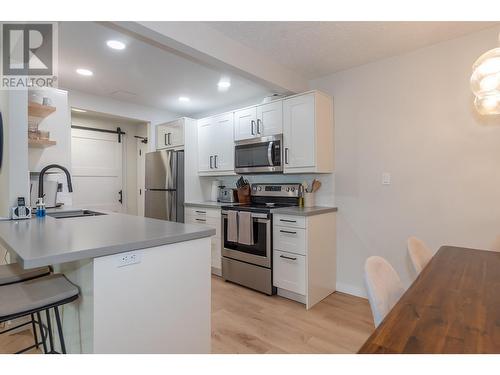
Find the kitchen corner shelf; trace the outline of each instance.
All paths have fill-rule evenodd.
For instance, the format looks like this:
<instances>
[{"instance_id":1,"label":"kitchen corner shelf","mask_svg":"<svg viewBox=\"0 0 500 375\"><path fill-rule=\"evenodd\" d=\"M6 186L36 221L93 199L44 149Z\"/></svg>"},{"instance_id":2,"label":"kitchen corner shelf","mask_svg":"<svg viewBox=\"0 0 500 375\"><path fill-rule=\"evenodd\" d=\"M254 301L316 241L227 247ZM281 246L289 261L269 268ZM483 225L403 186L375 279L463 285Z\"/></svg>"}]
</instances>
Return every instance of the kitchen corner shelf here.
<instances>
[{"instance_id":1,"label":"kitchen corner shelf","mask_svg":"<svg viewBox=\"0 0 500 375\"><path fill-rule=\"evenodd\" d=\"M28 141L28 145L29 147L38 148L45 148L56 145L56 141L51 140L35 139L29 139Z\"/></svg>"},{"instance_id":2,"label":"kitchen corner shelf","mask_svg":"<svg viewBox=\"0 0 500 375\"><path fill-rule=\"evenodd\" d=\"M46 117L52 113L56 111L56 107L50 106L42 105L38 103L29 101L31 102L28 102L28 116L31 117L35 117L41 119L45 118Z\"/></svg>"}]
</instances>

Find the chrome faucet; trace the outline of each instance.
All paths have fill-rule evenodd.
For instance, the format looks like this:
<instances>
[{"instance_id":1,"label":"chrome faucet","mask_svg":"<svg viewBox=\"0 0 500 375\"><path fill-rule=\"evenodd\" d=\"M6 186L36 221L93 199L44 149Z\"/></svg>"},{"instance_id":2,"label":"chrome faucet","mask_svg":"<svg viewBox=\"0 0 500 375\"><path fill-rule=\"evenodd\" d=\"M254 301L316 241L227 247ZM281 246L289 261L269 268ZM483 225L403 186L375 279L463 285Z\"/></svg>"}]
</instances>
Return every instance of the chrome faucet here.
<instances>
[{"instance_id":1,"label":"chrome faucet","mask_svg":"<svg viewBox=\"0 0 500 375\"><path fill-rule=\"evenodd\" d=\"M57 168L62 170L66 175L68 187L68 192L73 192L71 177L69 171L64 167L60 165L54 164L50 164L42 169L40 172L39 179L38 192L38 196L39 198L43 198L44 194L43 187L43 178L47 170L54 168Z\"/></svg>"}]
</instances>

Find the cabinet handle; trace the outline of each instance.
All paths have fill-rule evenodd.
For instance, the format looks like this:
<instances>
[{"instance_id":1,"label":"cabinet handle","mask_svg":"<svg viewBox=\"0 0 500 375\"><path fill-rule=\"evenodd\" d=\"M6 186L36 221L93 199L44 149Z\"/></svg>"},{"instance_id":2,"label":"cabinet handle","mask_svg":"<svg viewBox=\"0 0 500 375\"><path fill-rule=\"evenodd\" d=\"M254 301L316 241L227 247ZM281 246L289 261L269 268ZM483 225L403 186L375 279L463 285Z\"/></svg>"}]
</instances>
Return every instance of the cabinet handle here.
<instances>
[{"instance_id":1,"label":"cabinet handle","mask_svg":"<svg viewBox=\"0 0 500 375\"><path fill-rule=\"evenodd\" d=\"M168 146L169 145L171 145L171 136L170 138L171 134L172 133L167 133Z\"/></svg>"},{"instance_id":2,"label":"cabinet handle","mask_svg":"<svg viewBox=\"0 0 500 375\"><path fill-rule=\"evenodd\" d=\"M164 141L165 145L168 145L168 133L165 133L164 136Z\"/></svg>"},{"instance_id":3,"label":"cabinet handle","mask_svg":"<svg viewBox=\"0 0 500 375\"><path fill-rule=\"evenodd\" d=\"M289 256L280 255L280 258L282 258L290 260L294 260L294 261L298 259L295 257L287 257Z\"/></svg>"},{"instance_id":4,"label":"cabinet handle","mask_svg":"<svg viewBox=\"0 0 500 375\"><path fill-rule=\"evenodd\" d=\"M213 169L213 157L211 154L210 159L210 169Z\"/></svg>"},{"instance_id":5,"label":"cabinet handle","mask_svg":"<svg viewBox=\"0 0 500 375\"><path fill-rule=\"evenodd\" d=\"M289 164L289 148L285 148L285 164Z\"/></svg>"},{"instance_id":6,"label":"cabinet handle","mask_svg":"<svg viewBox=\"0 0 500 375\"><path fill-rule=\"evenodd\" d=\"M280 219L280 221L285 222L291 223L295 223L298 221L294 220L282 219Z\"/></svg>"},{"instance_id":7,"label":"cabinet handle","mask_svg":"<svg viewBox=\"0 0 500 375\"><path fill-rule=\"evenodd\" d=\"M206 214L206 211L195 210L196 213L199 213Z\"/></svg>"},{"instance_id":8,"label":"cabinet handle","mask_svg":"<svg viewBox=\"0 0 500 375\"><path fill-rule=\"evenodd\" d=\"M294 235L298 233L294 231L292 231L280 230L281 233L291 234L295 234Z\"/></svg>"},{"instance_id":9,"label":"cabinet handle","mask_svg":"<svg viewBox=\"0 0 500 375\"><path fill-rule=\"evenodd\" d=\"M206 222L206 219L201 219L195 218L196 221L205 222Z\"/></svg>"},{"instance_id":10,"label":"cabinet handle","mask_svg":"<svg viewBox=\"0 0 500 375\"><path fill-rule=\"evenodd\" d=\"M255 121L253 120L251 120L251 134L254 135L255 135L254 127L255 125Z\"/></svg>"},{"instance_id":11,"label":"cabinet handle","mask_svg":"<svg viewBox=\"0 0 500 375\"><path fill-rule=\"evenodd\" d=\"M261 120L259 119L257 119L257 134L261 134L260 123L261 125Z\"/></svg>"},{"instance_id":12,"label":"cabinet handle","mask_svg":"<svg viewBox=\"0 0 500 375\"><path fill-rule=\"evenodd\" d=\"M217 169L218 169L217 161L218 155L215 155L214 158L214 168Z\"/></svg>"}]
</instances>

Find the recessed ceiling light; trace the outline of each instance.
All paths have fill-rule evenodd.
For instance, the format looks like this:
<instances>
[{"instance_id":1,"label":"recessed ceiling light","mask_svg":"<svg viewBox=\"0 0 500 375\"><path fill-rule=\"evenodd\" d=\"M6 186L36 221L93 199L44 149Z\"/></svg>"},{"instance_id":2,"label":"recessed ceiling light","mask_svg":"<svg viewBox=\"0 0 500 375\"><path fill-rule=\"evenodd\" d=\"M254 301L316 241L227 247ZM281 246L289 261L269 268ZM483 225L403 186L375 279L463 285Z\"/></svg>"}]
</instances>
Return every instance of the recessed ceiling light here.
<instances>
[{"instance_id":1,"label":"recessed ceiling light","mask_svg":"<svg viewBox=\"0 0 500 375\"><path fill-rule=\"evenodd\" d=\"M181 102L189 102L190 100L190 98L185 96L181 96L177 99Z\"/></svg>"},{"instance_id":2,"label":"recessed ceiling light","mask_svg":"<svg viewBox=\"0 0 500 375\"><path fill-rule=\"evenodd\" d=\"M76 68L76 72L81 75L86 76L92 76L93 74L93 72L87 69L82 68L78 68L77 70Z\"/></svg>"},{"instance_id":3,"label":"recessed ceiling light","mask_svg":"<svg viewBox=\"0 0 500 375\"><path fill-rule=\"evenodd\" d=\"M218 82L218 88L222 90L227 90L231 85L230 79L224 78Z\"/></svg>"},{"instance_id":4,"label":"recessed ceiling light","mask_svg":"<svg viewBox=\"0 0 500 375\"><path fill-rule=\"evenodd\" d=\"M116 50L122 50L126 48L126 46L123 42L115 40L108 40L106 43L108 47L109 47Z\"/></svg>"},{"instance_id":5,"label":"recessed ceiling light","mask_svg":"<svg viewBox=\"0 0 500 375\"><path fill-rule=\"evenodd\" d=\"M88 112L85 110L76 108L72 108L70 109L74 112L80 112L84 113L82 112Z\"/></svg>"}]
</instances>

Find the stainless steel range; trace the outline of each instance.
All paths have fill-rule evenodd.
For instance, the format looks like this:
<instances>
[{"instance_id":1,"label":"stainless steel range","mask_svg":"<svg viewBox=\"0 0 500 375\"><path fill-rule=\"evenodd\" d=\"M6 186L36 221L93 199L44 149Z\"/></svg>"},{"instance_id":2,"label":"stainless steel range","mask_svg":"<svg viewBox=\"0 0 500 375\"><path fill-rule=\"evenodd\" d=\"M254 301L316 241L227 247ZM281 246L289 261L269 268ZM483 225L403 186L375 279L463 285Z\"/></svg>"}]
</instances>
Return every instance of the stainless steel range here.
<instances>
[{"instance_id":1,"label":"stainless steel range","mask_svg":"<svg viewBox=\"0 0 500 375\"><path fill-rule=\"evenodd\" d=\"M231 281L239 284L271 295L276 293L276 288L273 287L272 270L272 251L273 247L272 212L275 208L298 205L300 184L251 184L251 203L246 205L228 206L222 206L221 210L222 248L222 276L224 280ZM242 240L242 233L251 233ZM240 228L243 225L251 225L251 228ZM235 229L235 219L237 223Z\"/></svg>"}]
</instances>

